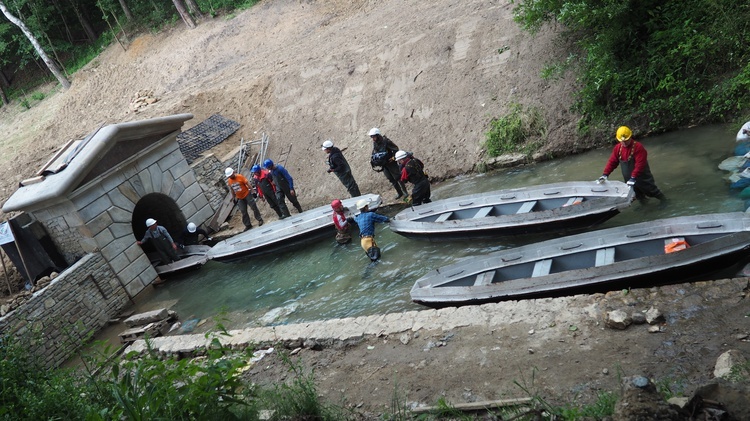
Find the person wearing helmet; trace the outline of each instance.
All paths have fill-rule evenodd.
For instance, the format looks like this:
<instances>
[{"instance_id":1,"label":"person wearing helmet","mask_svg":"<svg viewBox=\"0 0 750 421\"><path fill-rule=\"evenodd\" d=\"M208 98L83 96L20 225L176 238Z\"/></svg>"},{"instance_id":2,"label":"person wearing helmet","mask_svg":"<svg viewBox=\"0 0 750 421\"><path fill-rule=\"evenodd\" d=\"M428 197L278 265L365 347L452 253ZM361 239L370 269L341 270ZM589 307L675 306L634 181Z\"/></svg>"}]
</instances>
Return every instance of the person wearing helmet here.
<instances>
[{"instance_id":1,"label":"person wearing helmet","mask_svg":"<svg viewBox=\"0 0 750 421\"><path fill-rule=\"evenodd\" d=\"M200 244L200 235L202 235L204 240L211 241L212 239L204 229L197 227L193 222L189 222L183 231L179 242L179 246L182 247L189 245L196 245Z\"/></svg>"},{"instance_id":2,"label":"person wearing helmet","mask_svg":"<svg viewBox=\"0 0 750 421\"><path fill-rule=\"evenodd\" d=\"M361 246L371 261L377 261L380 257L380 250L375 241L375 222L385 223L391 221L388 217L377 213L369 211L369 202L364 199L357 201L356 206L360 213L355 216L354 220L359 227L360 232Z\"/></svg>"},{"instance_id":3,"label":"person wearing helmet","mask_svg":"<svg viewBox=\"0 0 750 421\"><path fill-rule=\"evenodd\" d=\"M252 228L251 220L247 211L248 206L253 210L254 218L258 221L258 225L262 226L264 222L257 205L254 199L257 195L247 178L241 174L237 174L231 167L225 169L225 175L227 178L227 183L234 202L237 206L242 216L242 221L246 231Z\"/></svg>"},{"instance_id":4,"label":"person wearing helmet","mask_svg":"<svg viewBox=\"0 0 750 421\"><path fill-rule=\"evenodd\" d=\"M418 159L414 157L412 153L400 150L394 155L401 170L400 179L404 182L409 182L413 184L412 193L412 204L415 206L431 202L431 189L428 175L424 172L424 164Z\"/></svg>"},{"instance_id":5,"label":"person wearing helmet","mask_svg":"<svg viewBox=\"0 0 750 421\"><path fill-rule=\"evenodd\" d=\"M158 225L156 220L152 218L148 218L146 221L146 225L147 229L142 239L136 243L140 246L144 244L151 244L158 254L161 264L164 265L181 260L177 254L177 245L172 238L167 229L162 226Z\"/></svg>"},{"instance_id":6,"label":"person wearing helmet","mask_svg":"<svg viewBox=\"0 0 750 421\"><path fill-rule=\"evenodd\" d=\"M277 189L273 182L269 171L263 169L257 164L251 168L252 177L257 189L257 193L260 199L265 201L276 213L280 220L290 216L288 209L284 200L283 193L280 197L276 195Z\"/></svg>"},{"instance_id":7,"label":"person wearing helmet","mask_svg":"<svg viewBox=\"0 0 750 421\"><path fill-rule=\"evenodd\" d=\"M270 159L266 159L262 165L268 170L277 189L276 192L277 201L281 203L285 197L290 201L297 211L298 213L302 213L302 208L298 201L296 193L294 188L293 179L287 170L281 165L276 164Z\"/></svg>"},{"instance_id":8,"label":"person wearing helmet","mask_svg":"<svg viewBox=\"0 0 750 421\"><path fill-rule=\"evenodd\" d=\"M663 202L667 199L656 185L647 160L647 152L645 148L640 142L636 141L632 138L632 132L630 128L626 126L620 126L616 133L616 139L619 143L614 146L612 153L603 171L602 176L596 181L600 183L606 181L608 177L619 165L626 183L634 189L635 197L640 201L645 201L647 196L654 197Z\"/></svg>"},{"instance_id":9,"label":"person wearing helmet","mask_svg":"<svg viewBox=\"0 0 750 421\"><path fill-rule=\"evenodd\" d=\"M327 163L329 167L327 171L329 173L333 172L340 180L347 190L351 197L361 196L359 188L351 172L351 169L347 161L344 157L340 149L334 146L333 142L329 139L322 143L322 150L327 153Z\"/></svg>"},{"instance_id":10,"label":"person wearing helmet","mask_svg":"<svg viewBox=\"0 0 750 421\"><path fill-rule=\"evenodd\" d=\"M350 227L351 227L350 223L353 222L353 218L347 214L347 210L339 199L337 199L332 201L331 206L334 211L332 217L337 233L335 237L336 241L340 244L345 244L351 241Z\"/></svg>"},{"instance_id":11,"label":"person wearing helmet","mask_svg":"<svg viewBox=\"0 0 750 421\"><path fill-rule=\"evenodd\" d=\"M407 194L406 186L400 178L400 173L399 166L395 159L395 153L399 150L398 146L387 137L382 135L379 128L373 128L367 133L373 143L373 148L370 163L372 168L377 172L382 172L397 192L396 201Z\"/></svg>"}]
</instances>

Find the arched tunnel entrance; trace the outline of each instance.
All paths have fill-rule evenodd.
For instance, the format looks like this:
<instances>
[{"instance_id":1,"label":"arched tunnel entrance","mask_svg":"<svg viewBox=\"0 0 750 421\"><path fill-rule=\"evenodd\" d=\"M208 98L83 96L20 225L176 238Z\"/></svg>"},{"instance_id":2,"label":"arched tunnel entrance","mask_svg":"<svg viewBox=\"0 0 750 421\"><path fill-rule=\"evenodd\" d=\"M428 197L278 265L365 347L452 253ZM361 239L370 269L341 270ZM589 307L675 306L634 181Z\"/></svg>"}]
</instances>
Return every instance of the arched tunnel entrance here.
<instances>
[{"instance_id":1,"label":"arched tunnel entrance","mask_svg":"<svg viewBox=\"0 0 750 421\"><path fill-rule=\"evenodd\" d=\"M170 197L164 194L158 193L151 193L142 197L136 205L133 211L131 225L136 240L141 240L147 228L145 222L148 218L152 218L156 220L157 224L166 228L175 241L179 241L182 232L186 225L186 219L175 201ZM152 251L150 243L144 244L144 252Z\"/></svg>"}]
</instances>

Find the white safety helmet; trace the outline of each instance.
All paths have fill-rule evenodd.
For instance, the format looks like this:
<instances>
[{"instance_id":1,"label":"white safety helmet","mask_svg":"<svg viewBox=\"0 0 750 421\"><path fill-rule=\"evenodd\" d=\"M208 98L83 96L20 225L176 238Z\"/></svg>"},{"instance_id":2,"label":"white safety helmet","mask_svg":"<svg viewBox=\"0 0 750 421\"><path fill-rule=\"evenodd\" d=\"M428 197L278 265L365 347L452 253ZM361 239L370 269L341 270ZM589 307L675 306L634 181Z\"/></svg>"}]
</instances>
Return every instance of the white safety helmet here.
<instances>
[{"instance_id":1,"label":"white safety helmet","mask_svg":"<svg viewBox=\"0 0 750 421\"><path fill-rule=\"evenodd\" d=\"M379 129L380 128L373 128L368 132L368 136L380 135L381 133Z\"/></svg>"},{"instance_id":2,"label":"white safety helmet","mask_svg":"<svg viewBox=\"0 0 750 421\"><path fill-rule=\"evenodd\" d=\"M324 141L322 145L322 150L329 149L327 148L331 148L334 146L333 142L329 139L325 141Z\"/></svg>"},{"instance_id":3,"label":"white safety helmet","mask_svg":"<svg viewBox=\"0 0 750 421\"><path fill-rule=\"evenodd\" d=\"M156 220L152 218L148 218L146 221L146 227L150 227L158 222Z\"/></svg>"},{"instance_id":4,"label":"white safety helmet","mask_svg":"<svg viewBox=\"0 0 750 421\"><path fill-rule=\"evenodd\" d=\"M405 151L401 150L400 150L395 153L395 158L397 161L403 159L407 157L407 153Z\"/></svg>"},{"instance_id":5,"label":"white safety helmet","mask_svg":"<svg viewBox=\"0 0 750 421\"><path fill-rule=\"evenodd\" d=\"M356 202L356 206L358 210L361 210L365 208L369 205L369 201L365 200L366 199L362 199Z\"/></svg>"},{"instance_id":6,"label":"white safety helmet","mask_svg":"<svg viewBox=\"0 0 750 421\"><path fill-rule=\"evenodd\" d=\"M197 228L195 224L191 222L189 224L188 222L187 228L190 233L195 233L195 232Z\"/></svg>"},{"instance_id":7,"label":"white safety helmet","mask_svg":"<svg viewBox=\"0 0 750 421\"><path fill-rule=\"evenodd\" d=\"M234 174L234 170L230 167L229 167L225 169L225 177L227 177L227 178Z\"/></svg>"}]
</instances>

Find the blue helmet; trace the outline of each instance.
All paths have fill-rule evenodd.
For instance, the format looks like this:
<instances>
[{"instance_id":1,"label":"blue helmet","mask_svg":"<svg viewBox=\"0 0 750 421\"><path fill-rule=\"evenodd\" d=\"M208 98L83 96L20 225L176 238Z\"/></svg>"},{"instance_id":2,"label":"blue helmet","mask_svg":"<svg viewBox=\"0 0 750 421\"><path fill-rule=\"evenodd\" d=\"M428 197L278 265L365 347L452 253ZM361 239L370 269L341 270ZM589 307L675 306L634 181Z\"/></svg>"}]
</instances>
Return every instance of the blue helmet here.
<instances>
[{"instance_id":1,"label":"blue helmet","mask_svg":"<svg viewBox=\"0 0 750 421\"><path fill-rule=\"evenodd\" d=\"M256 165L253 165L251 169L251 173L253 173L260 172L261 168L259 165L255 164Z\"/></svg>"},{"instance_id":2,"label":"blue helmet","mask_svg":"<svg viewBox=\"0 0 750 421\"><path fill-rule=\"evenodd\" d=\"M267 168L265 169L270 169L274 164L272 160L270 159L265 159L263 163L263 167Z\"/></svg>"}]
</instances>

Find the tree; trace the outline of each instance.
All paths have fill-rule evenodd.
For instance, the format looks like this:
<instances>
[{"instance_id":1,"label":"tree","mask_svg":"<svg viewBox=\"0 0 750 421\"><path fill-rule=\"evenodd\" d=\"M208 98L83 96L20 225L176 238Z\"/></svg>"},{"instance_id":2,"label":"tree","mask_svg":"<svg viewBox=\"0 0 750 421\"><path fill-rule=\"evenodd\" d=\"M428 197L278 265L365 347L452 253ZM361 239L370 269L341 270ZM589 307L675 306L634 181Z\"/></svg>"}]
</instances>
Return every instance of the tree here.
<instances>
[{"instance_id":1,"label":"tree","mask_svg":"<svg viewBox=\"0 0 750 421\"><path fill-rule=\"evenodd\" d=\"M188 12L186 7L182 0L172 0L175 6L182 19L188 27L192 29L196 27L195 22L192 17Z\"/></svg>"},{"instance_id":2,"label":"tree","mask_svg":"<svg viewBox=\"0 0 750 421\"><path fill-rule=\"evenodd\" d=\"M124 13L126 17L129 21L133 21L134 19L132 13L125 0L119 0L119 2Z\"/></svg>"},{"instance_id":3,"label":"tree","mask_svg":"<svg viewBox=\"0 0 750 421\"><path fill-rule=\"evenodd\" d=\"M10 22L17 26L23 33L33 46L37 53L45 63L50 71L57 79L63 87L65 89L69 89L71 85L57 64L47 55L34 35L20 19L10 13L3 1L0 1L0 10Z\"/></svg>"},{"instance_id":4,"label":"tree","mask_svg":"<svg viewBox=\"0 0 750 421\"><path fill-rule=\"evenodd\" d=\"M187 6L190 12L191 13L195 16L200 19L204 17L203 16L201 12L199 7L195 1L196 0L185 0Z\"/></svg>"}]
</instances>

